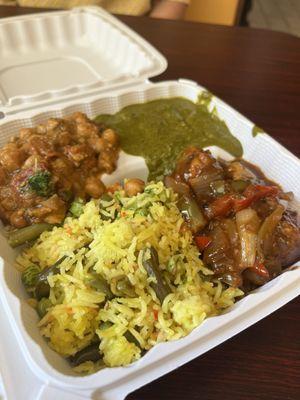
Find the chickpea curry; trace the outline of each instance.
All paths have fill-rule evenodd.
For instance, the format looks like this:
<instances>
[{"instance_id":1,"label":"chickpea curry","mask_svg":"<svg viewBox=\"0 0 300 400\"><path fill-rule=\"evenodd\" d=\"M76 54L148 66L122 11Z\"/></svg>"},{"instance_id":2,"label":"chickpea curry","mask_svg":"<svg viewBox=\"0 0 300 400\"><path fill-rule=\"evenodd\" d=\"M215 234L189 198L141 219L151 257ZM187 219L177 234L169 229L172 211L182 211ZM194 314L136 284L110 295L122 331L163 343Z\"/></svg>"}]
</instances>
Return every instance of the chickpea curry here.
<instances>
[{"instance_id":1,"label":"chickpea curry","mask_svg":"<svg viewBox=\"0 0 300 400\"><path fill-rule=\"evenodd\" d=\"M119 143L117 134L111 129L104 129L98 124L88 119L85 114L78 112L65 119L51 118L45 123L32 128L25 128L21 129L18 136L14 138L0 150L0 218L7 225L17 228L22 228L34 224L44 223L49 224L58 224L62 222L73 199L78 198L83 199L98 198L107 190L101 179L102 173L112 173L116 168L119 151Z\"/></svg>"}]
</instances>

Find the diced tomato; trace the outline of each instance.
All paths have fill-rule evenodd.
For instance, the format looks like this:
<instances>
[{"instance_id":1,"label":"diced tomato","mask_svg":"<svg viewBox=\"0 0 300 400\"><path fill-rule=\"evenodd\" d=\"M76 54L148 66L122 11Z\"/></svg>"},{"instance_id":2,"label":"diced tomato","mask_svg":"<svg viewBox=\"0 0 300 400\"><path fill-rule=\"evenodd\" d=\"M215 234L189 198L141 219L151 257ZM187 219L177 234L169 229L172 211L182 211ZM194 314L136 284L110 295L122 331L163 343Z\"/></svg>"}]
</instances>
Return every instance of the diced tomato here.
<instances>
[{"instance_id":1,"label":"diced tomato","mask_svg":"<svg viewBox=\"0 0 300 400\"><path fill-rule=\"evenodd\" d=\"M264 265L263 263L258 262L257 261L251 269L257 274L265 278L268 278L269 280L270 276L269 273L267 269Z\"/></svg>"},{"instance_id":2,"label":"diced tomato","mask_svg":"<svg viewBox=\"0 0 300 400\"><path fill-rule=\"evenodd\" d=\"M155 321L159 320L158 319L158 310L154 309L153 308L153 313Z\"/></svg>"},{"instance_id":3,"label":"diced tomato","mask_svg":"<svg viewBox=\"0 0 300 400\"><path fill-rule=\"evenodd\" d=\"M195 242L197 246L201 252L204 251L207 246L211 243L212 239L210 237L206 236L196 236L195 238Z\"/></svg>"}]
</instances>

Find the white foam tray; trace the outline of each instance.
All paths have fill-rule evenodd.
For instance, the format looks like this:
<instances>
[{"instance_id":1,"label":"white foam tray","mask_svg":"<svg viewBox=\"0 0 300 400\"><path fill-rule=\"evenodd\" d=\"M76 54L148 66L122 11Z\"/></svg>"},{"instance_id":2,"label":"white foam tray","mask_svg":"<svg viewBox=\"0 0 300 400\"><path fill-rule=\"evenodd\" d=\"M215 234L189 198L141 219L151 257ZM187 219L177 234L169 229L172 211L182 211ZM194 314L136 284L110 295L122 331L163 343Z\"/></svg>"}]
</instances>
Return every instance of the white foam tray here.
<instances>
[{"instance_id":1,"label":"white foam tray","mask_svg":"<svg viewBox=\"0 0 300 400\"><path fill-rule=\"evenodd\" d=\"M300 291L300 269L288 271L240 301L223 315L208 319L188 336L178 341L160 344L153 348L139 361L127 367L102 370L93 375L85 377L75 376L66 362L49 348L41 337L36 326L38 318L34 310L26 304L26 295L21 283L19 273L12 267L15 257L15 251L11 249L4 238L0 237L1 254L3 258L0 268L0 289L1 309L5 311L9 327L5 326L6 331L1 329L2 354L6 360L5 364L1 361L0 366L9 399L24 399L24 388L28 388L26 399L51 399L55 396L62 400L91 398L96 399L124 399L127 394L137 388L200 355L236 334L280 307L298 295ZM146 83L131 89L120 89L108 96L104 94L89 98L82 102L65 103L59 107L49 107L45 110L24 112L21 118L7 117L0 126L2 143L22 126L33 126L52 116L63 117L77 110L85 112L91 118L100 113L115 112L127 105L155 99L182 96L195 101L203 88L192 82L181 80L154 84ZM260 166L267 175L282 185L285 190L293 190L297 198L300 199L300 184L298 178L300 171L300 161L265 133L253 138L252 133L253 124L219 99L213 98L212 106L216 106L218 113L225 121L233 133L243 144L244 158ZM142 158L129 156L123 153L114 176L107 177L108 181L127 176L127 170L130 176L146 177L147 170ZM214 155L223 154L218 148L213 148ZM18 378L18 385L14 384L16 374Z\"/></svg>"},{"instance_id":2,"label":"white foam tray","mask_svg":"<svg viewBox=\"0 0 300 400\"><path fill-rule=\"evenodd\" d=\"M163 71L166 67L166 60L152 46L113 17L96 8L81 8L70 11L47 13L0 20L0 113L3 118L0 122L0 147L21 128L33 126L51 117L63 117L75 111L82 111L92 118L101 113L115 113L124 106L164 97L182 96L195 101L203 89L194 82L183 80L152 84L145 79ZM209 350L277 309L298 295L300 291L300 271L296 269L285 273L239 302L223 315L208 319L188 336L178 341L161 344L155 347L136 363L124 368L105 369L93 375L85 377L76 377L67 363L49 348L41 337L36 325L38 318L35 311L26 303L27 296L22 286L19 273L13 266L17 251L10 248L4 236L0 235L0 361L0 371L5 389L5 397L10 400L48 400L56 398L63 400L104 399L120 400L133 390L161 376ZM266 134L252 138L253 124L217 98L213 98L213 105L243 146L245 158L261 167L269 177L280 183L286 191L292 190L300 200L300 161ZM121 153L117 171L104 179L107 183L126 177L136 176L145 179L148 173L144 160ZM217 148L211 148L215 155L229 156Z\"/></svg>"}]
</instances>

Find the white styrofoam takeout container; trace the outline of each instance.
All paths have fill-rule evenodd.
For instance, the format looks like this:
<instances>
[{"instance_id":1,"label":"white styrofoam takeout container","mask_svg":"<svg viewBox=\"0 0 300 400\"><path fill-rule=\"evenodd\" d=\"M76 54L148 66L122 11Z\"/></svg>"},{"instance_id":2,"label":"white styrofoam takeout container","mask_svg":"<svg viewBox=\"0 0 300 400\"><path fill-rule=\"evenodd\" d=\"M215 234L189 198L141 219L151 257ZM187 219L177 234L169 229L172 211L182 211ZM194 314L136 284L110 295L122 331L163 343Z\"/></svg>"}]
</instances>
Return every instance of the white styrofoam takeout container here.
<instances>
[{"instance_id":1,"label":"white styrofoam takeout container","mask_svg":"<svg viewBox=\"0 0 300 400\"><path fill-rule=\"evenodd\" d=\"M75 111L82 111L92 118L101 113L114 113L126 105L175 96L182 96L195 101L204 88L188 80L170 81L153 84L146 79L163 71L166 67L166 61L154 48L110 15L96 8L80 8L73 10L0 20L0 109L3 117L0 121L0 146L17 133L19 128L33 126L51 117L63 117ZM58 399L63 400L104 399L123 400L128 393L189 361L221 343L281 307L300 293L300 269L291 268L280 276L244 298L220 316L209 318L189 335L181 340L160 344L149 351L142 359L127 367L104 369L93 375L81 377L75 375L65 360L50 349L40 335L36 324L38 320L36 313L26 302L27 297L21 283L19 272L13 267L16 251L10 248L4 236L0 235L1 258L0 263L0 300L1 304L0 323L0 371L4 384L6 398L15 400ZM277 181L285 190L294 192L296 198L300 200L300 161L265 133L252 137L253 123L214 96L211 106L216 108L219 115L243 145L244 158L261 167L268 177ZM148 171L143 159L121 153L117 169L112 175L104 177L107 183L127 177L137 176L146 179ZM217 148L212 147L214 155L230 156Z\"/></svg>"}]
</instances>

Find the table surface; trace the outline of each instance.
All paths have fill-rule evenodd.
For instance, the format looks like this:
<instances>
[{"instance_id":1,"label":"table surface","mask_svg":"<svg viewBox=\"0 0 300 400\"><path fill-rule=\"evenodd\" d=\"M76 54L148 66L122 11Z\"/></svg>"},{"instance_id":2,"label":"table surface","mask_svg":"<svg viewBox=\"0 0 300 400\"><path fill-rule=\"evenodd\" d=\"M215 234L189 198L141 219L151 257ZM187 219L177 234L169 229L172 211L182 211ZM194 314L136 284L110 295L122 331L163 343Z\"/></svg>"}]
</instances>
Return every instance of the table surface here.
<instances>
[{"instance_id":1,"label":"table surface","mask_svg":"<svg viewBox=\"0 0 300 400\"><path fill-rule=\"evenodd\" d=\"M246 28L213 26L186 22L155 20L142 17L121 17L122 20L144 37L165 55L168 61L168 70L153 80L165 80L183 78L189 78L204 86L249 118L298 156L300 155L300 39L287 34ZM250 328L193 361L129 395L130 400L162 399L241 400L255 399L260 400L298 400L300 396L300 303L298 298ZM29 13L37 10L0 6L0 17Z\"/></svg>"}]
</instances>

